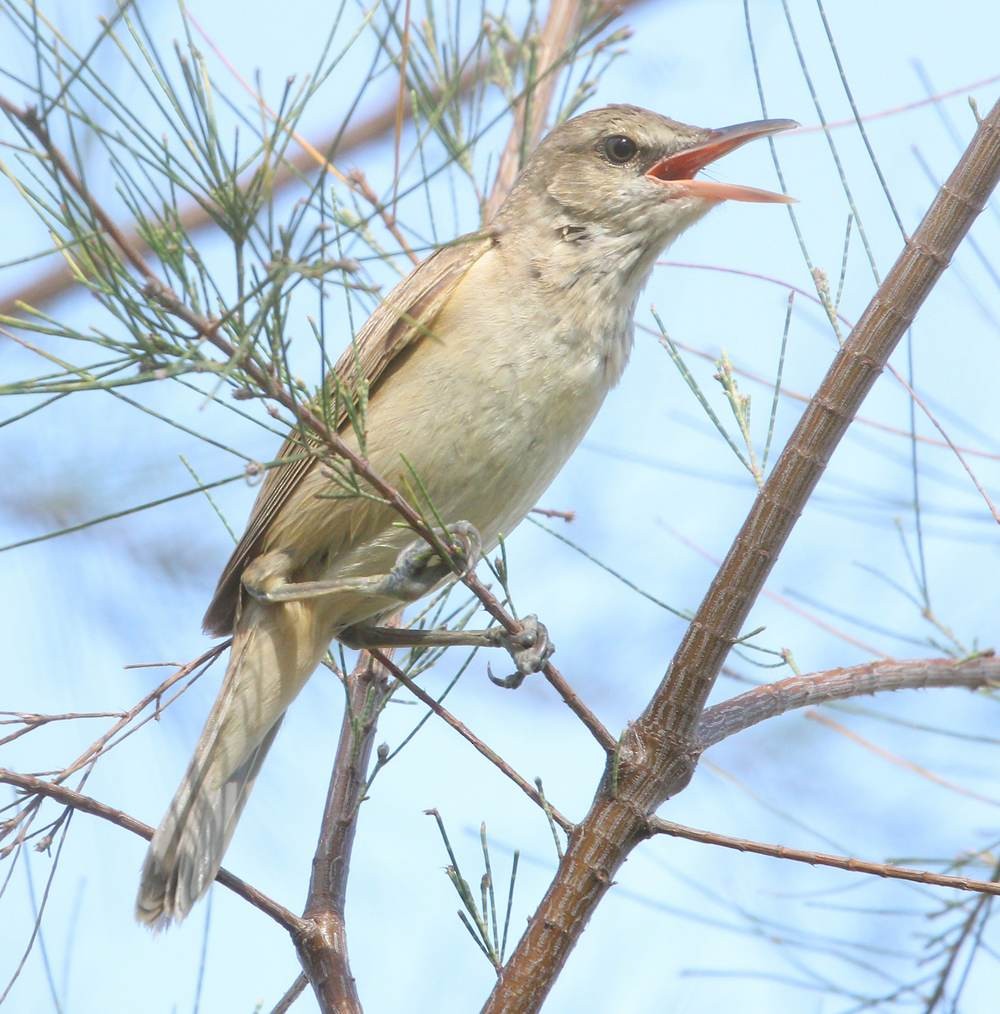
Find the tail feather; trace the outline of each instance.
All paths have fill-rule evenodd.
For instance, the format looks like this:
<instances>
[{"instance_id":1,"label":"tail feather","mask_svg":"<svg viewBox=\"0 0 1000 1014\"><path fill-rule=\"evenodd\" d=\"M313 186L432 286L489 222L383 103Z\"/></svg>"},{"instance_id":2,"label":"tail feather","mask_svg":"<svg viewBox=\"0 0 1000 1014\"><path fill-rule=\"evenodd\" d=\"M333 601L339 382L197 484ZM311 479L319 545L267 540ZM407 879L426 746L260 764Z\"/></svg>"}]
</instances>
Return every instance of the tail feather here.
<instances>
[{"instance_id":1,"label":"tail feather","mask_svg":"<svg viewBox=\"0 0 1000 1014\"><path fill-rule=\"evenodd\" d=\"M197 745L191 762L163 821L153 836L142 870L136 906L136 919L156 929L183 918L213 881L261 765L277 733L284 712L318 664L332 636L331 628L320 623L317 612L297 602L268 607L251 600L239 620L224 681Z\"/></svg>"},{"instance_id":2,"label":"tail feather","mask_svg":"<svg viewBox=\"0 0 1000 1014\"><path fill-rule=\"evenodd\" d=\"M214 880L261 765L281 725L279 717L262 741L222 785L217 787L207 784L203 774L193 762L151 844L144 862L136 905L136 918L153 929L164 928L172 922L182 920Z\"/></svg>"}]
</instances>

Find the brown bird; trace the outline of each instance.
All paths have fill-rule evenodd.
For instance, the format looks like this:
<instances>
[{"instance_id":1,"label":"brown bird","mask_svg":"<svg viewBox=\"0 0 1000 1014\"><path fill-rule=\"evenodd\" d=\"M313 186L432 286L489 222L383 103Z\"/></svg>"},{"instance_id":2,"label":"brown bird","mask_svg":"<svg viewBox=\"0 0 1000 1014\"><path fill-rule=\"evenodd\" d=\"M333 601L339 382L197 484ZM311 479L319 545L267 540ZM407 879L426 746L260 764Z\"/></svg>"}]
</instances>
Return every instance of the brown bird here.
<instances>
[{"instance_id":1,"label":"brown bird","mask_svg":"<svg viewBox=\"0 0 1000 1014\"><path fill-rule=\"evenodd\" d=\"M695 177L705 166L746 142L794 127L794 120L763 120L714 130L689 126L637 107L618 105L587 112L558 126L539 144L489 228L436 251L392 291L372 315L336 366L338 390L368 392L363 428L345 403L337 421L342 439L367 457L373 469L397 487L416 490L467 546L471 563L523 519L581 440L607 394L620 378L632 345L635 304L657 257L676 237L721 201L786 202L781 194ZM204 621L208 633L234 636L227 672L183 781L151 842L142 872L136 910L138 920L157 927L184 917L214 879L257 773L288 707L336 637L353 648L386 644L387 638L374 623L431 590L452 573L391 509L372 497L344 496L342 485L295 434L281 450L290 461L267 474L244 534L225 568ZM538 669L551 650L542 626L532 621L518 644L492 631L412 632L412 643L502 644L511 651L521 673Z\"/></svg>"}]
</instances>

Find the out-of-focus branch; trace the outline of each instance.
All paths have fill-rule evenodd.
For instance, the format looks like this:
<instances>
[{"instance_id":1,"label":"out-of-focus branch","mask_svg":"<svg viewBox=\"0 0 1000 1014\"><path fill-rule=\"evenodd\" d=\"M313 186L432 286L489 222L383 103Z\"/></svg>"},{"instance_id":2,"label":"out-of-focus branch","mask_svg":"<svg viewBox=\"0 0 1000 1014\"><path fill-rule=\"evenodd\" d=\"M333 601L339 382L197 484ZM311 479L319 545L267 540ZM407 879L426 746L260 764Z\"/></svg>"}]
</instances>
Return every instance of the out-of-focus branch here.
<instances>
[{"instance_id":1,"label":"out-of-focus branch","mask_svg":"<svg viewBox=\"0 0 1000 1014\"><path fill-rule=\"evenodd\" d=\"M316 141L311 148L302 148L286 158L275 168L271 185L275 192L300 179L303 174L320 168L315 159L314 149L325 152L328 158L342 158L350 152L380 139L393 128L395 121L395 104L393 100L353 127L343 125L329 135ZM0 297L0 314L12 315L16 310L18 301L39 308L75 285L77 281L63 258L59 258L58 262L17 291ZM204 204L193 201L178 208L178 223L188 234L216 223ZM135 226L120 225L120 233L136 251L145 254L150 249ZM463 87L468 87L482 71L477 66L463 80ZM253 175L252 171L241 183L244 188Z\"/></svg>"},{"instance_id":2,"label":"out-of-focus branch","mask_svg":"<svg viewBox=\"0 0 1000 1014\"><path fill-rule=\"evenodd\" d=\"M547 19L536 45L536 82L534 88L530 88L515 108L515 120L500 161L492 190L483 207L482 218L484 223L490 222L512 187L522 166L524 157L531 152L541 135L559 76L554 70L574 35L580 30L587 5L579 0L553 0L549 8Z\"/></svg>"},{"instance_id":3,"label":"out-of-focus branch","mask_svg":"<svg viewBox=\"0 0 1000 1014\"><path fill-rule=\"evenodd\" d=\"M394 97L354 126L342 125L329 134L301 147L278 164L269 185L276 192L301 179L304 174L321 169L324 162L317 160L316 151L323 152L328 160L342 159L351 152L380 140L394 129L396 124L396 101ZM13 315L19 301L38 309L76 284L76 280L64 259L60 258L58 262L16 292L0 297L0 314ZM204 204L192 200L178 209L177 221L183 230L189 234L216 223ZM145 254L149 248L139 231L134 226L122 224L119 228L121 234L138 253ZM483 62L468 69L459 81L459 91L465 91L480 79L486 67ZM255 176L251 170L238 185L244 188ZM403 117L408 120L412 115L412 108L406 104Z\"/></svg>"},{"instance_id":4,"label":"out-of-focus branch","mask_svg":"<svg viewBox=\"0 0 1000 1014\"><path fill-rule=\"evenodd\" d=\"M657 818L650 818L649 825L651 833L671 836L745 852L819 866L823 866L876 876L980 893L984 895L1000 895L1000 883L942 874L906 867L872 862L849 857L791 848L785 846L735 838L677 824Z\"/></svg>"},{"instance_id":5,"label":"out-of-focus branch","mask_svg":"<svg viewBox=\"0 0 1000 1014\"><path fill-rule=\"evenodd\" d=\"M951 940L946 949L947 956L938 974L934 989L927 1000L923 1014L934 1014L944 997L949 979L967 940L976 931L976 927L982 925L981 920L988 916L990 903L993 899L991 894L984 892L967 914L957 935ZM993 865L992 883L996 884L1000 879L1000 860ZM956 993L951 999L951 1010L957 1010L958 996Z\"/></svg>"},{"instance_id":6,"label":"out-of-focus branch","mask_svg":"<svg viewBox=\"0 0 1000 1014\"><path fill-rule=\"evenodd\" d=\"M149 841L153 835L154 829L126 813L102 803L91 797L50 781L0 768L0 783L8 784L27 793L52 799L61 804L106 820ZM273 919L290 933L298 932L301 920L296 915L225 869L220 868L216 880Z\"/></svg>"},{"instance_id":7,"label":"out-of-focus branch","mask_svg":"<svg viewBox=\"0 0 1000 1014\"><path fill-rule=\"evenodd\" d=\"M839 352L779 458L687 630L665 676L642 715L625 732L586 817L578 826L552 883L483 1009L490 1014L524 1014L539 1010L567 958L627 855L650 834L649 816L666 799L684 790L693 774L699 751L697 733L707 697L775 561L782 551L829 460L891 354L1000 179L1000 106L998 102L981 122L968 148Z\"/></svg>"},{"instance_id":8,"label":"out-of-focus branch","mask_svg":"<svg viewBox=\"0 0 1000 1014\"><path fill-rule=\"evenodd\" d=\"M271 1014L285 1014L287 1012L309 984L308 980L304 973L299 973L295 980L278 1002L272 1009Z\"/></svg>"},{"instance_id":9,"label":"out-of-focus branch","mask_svg":"<svg viewBox=\"0 0 1000 1014\"><path fill-rule=\"evenodd\" d=\"M962 454L994 461L1000 460L1000 454L977 447L956 444L919 433L913 433L870 417L856 415L854 422L880 431L928 446L956 450ZM823 302L815 294L782 279L756 272L720 265L661 259L656 263L661 266L717 272L755 279L777 285L820 306ZM720 353L688 344L672 336L672 343L683 351L713 363L718 359ZM735 373L773 391L775 379L733 364L733 369ZM781 385L779 392L781 396L797 402L808 404L810 396ZM658 333L651 327L637 323L637 329L658 338ZM854 325L843 314L837 311L837 318L849 327Z\"/></svg>"},{"instance_id":10,"label":"out-of-focus branch","mask_svg":"<svg viewBox=\"0 0 1000 1014\"><path fill-rule=\"evenodd\" d=\"M301 179L304 174L321 169L324 163L316 154L321 151L328 161L341 160L350 153L382 139L396 130L400 123L400 114L404 123L412 119L412 105L404 102L400 110L397 96L393 96L377 109L355 125L342 124L326 135L303 145L276 166L268 185L276 192ZM19 302L39 309L75 285L77 280L63 258L56 260L53 254L53 265L13 293L0 296L0 315L14 315ZM178 209L177 220L183 230L189 234L216 223L204 204L192 200ZM543 102L532 100L533 141L537 141L558 74L548 72L537 86L535 94L541 96L542 89L548 89ZM480 81L489 67L489 60L482 60L466 69L456 85L449 83L448 91L464 94ZM569 34L562 35L562 44L554 44L543 31L539 44L539 55L549 60L538 76L563 54ZM520 165L516 157L504 168L505 190L501 191L500 172L489 200L499 203L513 182ZM137 251L145 254L149 248L139 231L133 226L124 224L119 227L122 234ZM638 0L600 3L598 14L611 18L627 7L637 5ZM552 7L577 8L585 7L575 0L563 0ZM513 131L507 145L517 157L521 144L515 144ZM255 177L251 170L239 185L243 189ZM445 90L439 89L431 94L431 102L443 98Z\"/></svg>"},{"instance_id":11,"label":"out-of-focus branch","mask_svg":"<svg viewBox=\"0 0 1000 1014\"><path fill-rule=\"evenodd\" d=\"M757 687L705 710L698 724L696 738L699 749L703 750L749 727L791 710L857 696L908 689L939 687L958 687L974 690L1000 685L1000 659L990 652L962 660L944 658L903 661L877 661L853 667L836 669L810 675L792 677Z\"/></svg>"}]
</instances>

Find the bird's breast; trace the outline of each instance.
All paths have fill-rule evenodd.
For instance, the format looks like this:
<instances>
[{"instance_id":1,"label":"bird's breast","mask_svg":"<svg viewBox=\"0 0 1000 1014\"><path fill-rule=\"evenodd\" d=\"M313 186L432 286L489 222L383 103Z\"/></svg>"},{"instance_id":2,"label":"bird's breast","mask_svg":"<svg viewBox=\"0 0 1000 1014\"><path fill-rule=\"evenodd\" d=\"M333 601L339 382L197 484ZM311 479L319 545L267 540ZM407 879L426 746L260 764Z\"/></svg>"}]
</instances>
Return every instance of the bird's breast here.
<instances>
[{"instance_id":1,"label":"bird's breast","mask_svg":"<svg viewBox=\"0 0 1000 1014\"><path fill-rule=\"evenodd\" d=\"M375 464L397 473L401 454L409 462L445 520L467 520L476 525L487 544L494 544L498 534L509 532L533 505L578 445L622 367L631 333L630 313L580 315L580 299L551 300L529 275L527 264L507 265L499 251L490 251L474 265L436 321L432 335L423 338L403 368L395 372L373 398L369 414L369 452Z\"/></svg>"}]
</instances>

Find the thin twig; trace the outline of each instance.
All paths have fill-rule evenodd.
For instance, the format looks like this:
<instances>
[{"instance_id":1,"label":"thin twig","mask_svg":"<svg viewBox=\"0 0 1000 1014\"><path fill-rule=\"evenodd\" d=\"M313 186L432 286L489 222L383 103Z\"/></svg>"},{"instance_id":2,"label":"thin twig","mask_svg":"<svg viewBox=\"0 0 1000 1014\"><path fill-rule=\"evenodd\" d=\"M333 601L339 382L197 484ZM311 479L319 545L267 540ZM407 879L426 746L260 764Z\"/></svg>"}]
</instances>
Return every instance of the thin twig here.
<instances>
[{"instance_id":1,"label":"thin twig","mask_svg":"<svg viewBox=\"0 0 1000 1014\"><path fill-rule=\"evenodd\" d=\"M72 809L104 819L149 841L155 832L153 828L122 811L102 803L91 797L50 781L0 768L0 782L11 785L27 793L52 799ZM225 869L220 868L215 879L271 918L288 931L293 933L299 931L301 924L299 917Z\"/></svg>"},{"instance_id":2,"label":"thin twig","mask_svg":"<svg viewBox=\"0 0 1000 1014\"><path fill-rule=\"evenodd\" d=\"M290 1009L297 998L302 994L309 982L304 973L299 974L277 1003L272 1009L271 1014L285 1014Z\"/></svg>"},{"instance_id":3,"label":"thin twig","mask_svg":"<svg viewBox=\"0 0 1000 1014\"><path fill-rule=\"evenodd\" d=\"M938 975L934 991L928 999L923 1014L932 1014L943 998L948 981L959 954L965 942L972 933L981 915L988 911L993 896L1000 891L1000 887L997 883L1000 878L1000 860L994 866L992 882L999 890L995 892L984 892L972 907L963 923L956 939L950 944L948 957ZM953 998L953 1010L957 1010L958 996Z\"/></svg>"},{"instance_id":4,"label":"thin twig","mask_svg":"<svg viewBox=\"0 0 1000 1014\"><path fill-rule=\"evenodd\" d=\"M651 834L662 834L750 853L819 866L824 866L891 879L895 879L989 895L1000 895L1000 883L934 873L928 871L794 848L732 837L689 827L657 818L651 818L648 823Z\"/></svg>"},{"instance_id":5,"label":"thin twig","mask_svg":"<svg viewBox=\"0 0 1000 1014\"><path fill-rule=\"evenodd\" d=\"M574 827L572 822L552 806L550 802L542 797L536 789L485 743L417 684L385 654L380 650L372 649L371 654L392 673L393 677L401 683L423 703L464 738L513 782L569 834Z\"/></svg>"},{"instance_id":6,"label":"thin twig","mask_svg":"<svg viewBox=\"0 0 1000 1014\"><path fill-rule=\"evenodd\" d=\"M52 784L61 784L74 773L87 766L92 766L105 751L135 731L148 721L158 716L161 701L165 693L181 680L195 672L201 667L210 665L230 643L228 639L214 646L193 661L180 667L129 709L108 729L87 747L75 760L53 775ZM17 814L0 826L0 841L20 825L17 841L23 841L38 808L38 799L23 806ZM125 731L141 713L155 702L156 710L142 722Z\"/></svg>"},{"instance_id":7,"label":"thin twig","mask_svg":"<svg viewBox=\"0 0 1000 1014\"><path fill-rule=\"evenodd\" d=\"M828 728L870 753L931 783L962 796L996 807L1000 807L1000 799L969 789L883 747L849 729L842 723L836 721L829 716L813 710L808 710L804 717Z\"/></svg>"}]
</instances>

